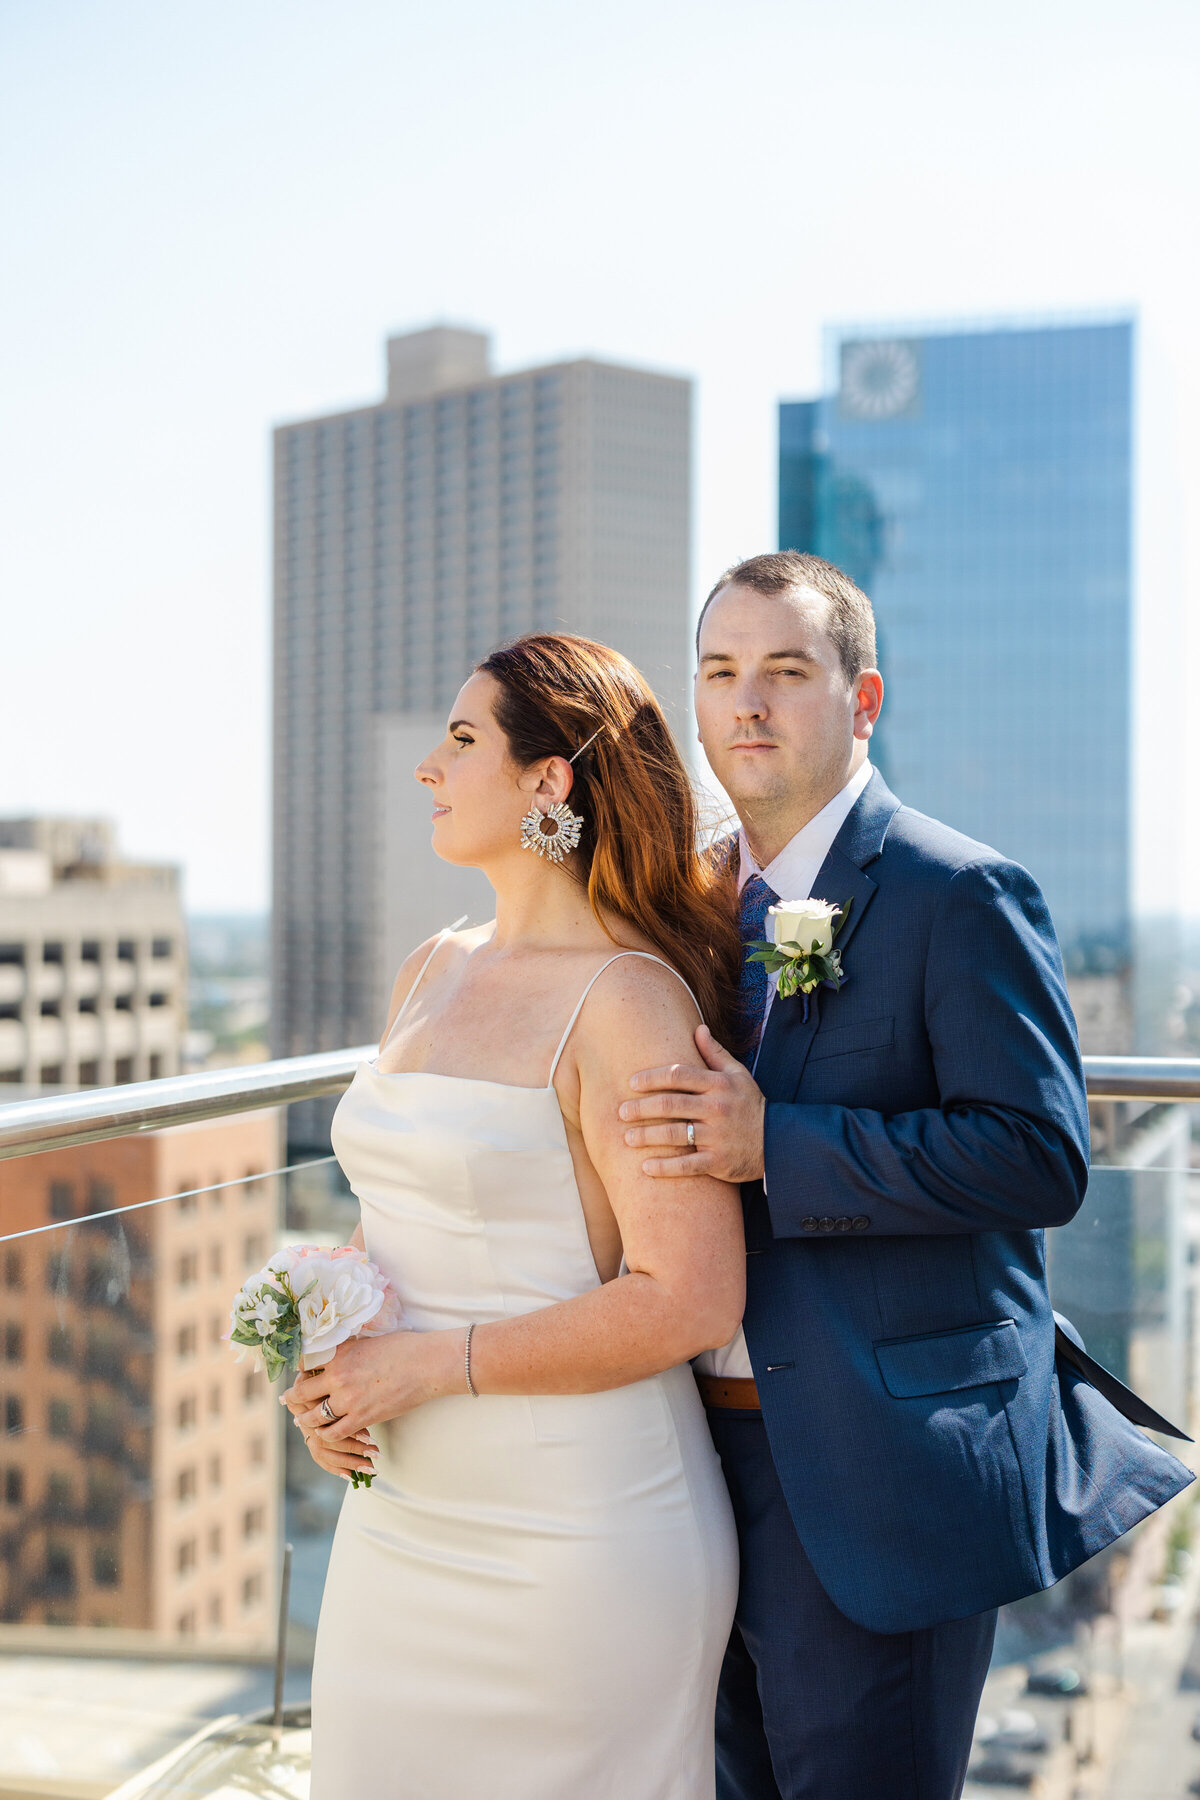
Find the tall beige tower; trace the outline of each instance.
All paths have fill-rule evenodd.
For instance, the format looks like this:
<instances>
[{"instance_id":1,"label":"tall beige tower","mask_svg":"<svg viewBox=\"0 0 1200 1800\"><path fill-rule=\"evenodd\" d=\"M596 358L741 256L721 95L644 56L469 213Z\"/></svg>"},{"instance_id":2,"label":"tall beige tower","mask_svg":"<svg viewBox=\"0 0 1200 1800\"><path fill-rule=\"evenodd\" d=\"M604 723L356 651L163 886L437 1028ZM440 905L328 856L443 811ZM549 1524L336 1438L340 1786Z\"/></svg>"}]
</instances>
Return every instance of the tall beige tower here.
<instances>
[{"instance_id":1,"label":"tall beige tower","mask_svg":"<svg viewBox=\"0 0 1200 1800\"><path fill-rule=\"evenodd\" d=\"M437 327L388 342L388 394L378 405L280 427L275 437L275 593L273 1023L275 1053L293 1054L367 1041L378 1034L396 960L456 911L486 916L487 890L480 877L438 866L429 849L428 810L411 780L411 769L444 730L445 711L470 667L496 643L531 629L559 628L600 638L632 657L659 693L678 731L688 717L691 385L687 380L584 359L502 376L490 373L488 339L473 331Z\"/></svg>"}]
</instances>

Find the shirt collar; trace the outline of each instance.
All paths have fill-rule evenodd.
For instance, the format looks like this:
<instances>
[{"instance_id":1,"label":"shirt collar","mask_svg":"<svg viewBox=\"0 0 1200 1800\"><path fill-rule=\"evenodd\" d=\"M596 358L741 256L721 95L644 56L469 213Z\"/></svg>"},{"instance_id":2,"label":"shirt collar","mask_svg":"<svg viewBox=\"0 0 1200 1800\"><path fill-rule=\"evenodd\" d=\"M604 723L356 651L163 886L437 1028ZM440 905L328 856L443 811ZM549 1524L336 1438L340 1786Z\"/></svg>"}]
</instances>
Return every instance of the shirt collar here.
<instances>
[{"instance_id":1,"label":"shirt collar","mask_svg":"<svg viewBox=\"0 0 1200 1800\"><path fill-rule=\"evenodd\" d=\"M753 875L760 875L780 899L802 899L810 897L813 884L843 824L867 785L874 771L868 758L850 778L842 789L794 836L765 868L760 868L749 848L744 831L739 831L739 860L738 891Z\"/></svg>"}]
</instances>

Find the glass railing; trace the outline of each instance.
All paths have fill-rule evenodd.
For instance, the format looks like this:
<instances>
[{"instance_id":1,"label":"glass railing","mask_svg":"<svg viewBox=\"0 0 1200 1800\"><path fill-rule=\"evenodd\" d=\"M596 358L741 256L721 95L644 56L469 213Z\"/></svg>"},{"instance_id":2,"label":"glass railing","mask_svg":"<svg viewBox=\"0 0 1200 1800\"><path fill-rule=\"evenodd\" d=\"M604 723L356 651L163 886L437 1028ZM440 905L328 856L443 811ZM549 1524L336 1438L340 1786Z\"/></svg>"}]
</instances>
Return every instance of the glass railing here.
<instances>
[{"instance_id":1,"label":"glass railing","mask_svg":"<svg viewBox=\"0 0 1200 1800\"><path fill-rule=\"evenodd\" d=\"M283 1105L339 1092L366 1051L347 1052L0 1107L0 1796L65 1799L307 1794L308 1696L314 1636L334 1524L346 1486L316 1468L258 1368L238 1361L225 1338L232 1290L283 1240L346 1242L358 1210L332 1158L287 1159ZM1187 1494L1053 1590L1004 1610L979 1725L968 1795L1025 1787L1044 1795L1131 1800L1186 1793L1200 1774L1200 1744L1190 1736L1200 1705L1200 1558L1192 1560L1192 1505ZM1048 1240L1052 1293L1099 1359L1185 1428L1197 1416L1197 1175L1190 1172L1192 1106L1200 1096L1200 1062L1160 1064L1111 1059L1090 1065L1097 1160L1084 1210Z\"/></svg>"}]
</instances>

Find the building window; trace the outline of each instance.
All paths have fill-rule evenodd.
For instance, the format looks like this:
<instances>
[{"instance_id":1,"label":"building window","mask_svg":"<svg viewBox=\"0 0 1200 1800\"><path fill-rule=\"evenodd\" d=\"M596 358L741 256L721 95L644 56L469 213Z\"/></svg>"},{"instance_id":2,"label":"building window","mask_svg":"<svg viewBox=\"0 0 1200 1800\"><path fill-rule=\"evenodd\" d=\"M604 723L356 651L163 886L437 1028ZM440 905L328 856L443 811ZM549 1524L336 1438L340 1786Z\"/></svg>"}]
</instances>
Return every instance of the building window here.
<instances>
[{"instance_id":1,"label":"building window","mask_svg":"<svg viewBox=\"0 0 1200 1800\"><path fill-rule=\"evenodd\" d=\"M61 1018L61 1001L57 998L43 998L40 1003L40 1017Z\"/></svg>"},{"instance_id":2,"label":"building window","mask_svg":"<svg viewBox=\"0 0 1200 1800\"><path fill-rule=\"evenodd\" d=\"M97 1059L84 1059L79 1062L78 1069L78 1081L82 1087L99 1085L99 1064ZM81 1011L83 1006L81 1001Z\"/></svg>"},{"instance_id":3,"label":"building window","mask_svg":"<svg viewBox=\"0 0 1200 1800\"><path fill-rule=\"evenodd\" d=\"M262 1535L265 1529L265 1512L263 1507L257 1506L245 1511L242 1522L242 1534L244 1539L250 1539Z\"/></svg>"},{"instance_id":4,"label":"building window","mask_svg":"<svg viewBox=\"0 0 1200 1800\"><path fill-rule=\"evenodd\" d=\"M259 1435L251 1440L249 1446L249 1459L252 1466L258 1466L264 1464L266 1459L266 1440Z\"/></svg>"},{"instance_id":5,"label":"building window","mask_svg":"<svg viewBox=\"0 0 1200 1800\"><path fill-rule=\"evenodd\" d=\"M264 1394L264 1384L259 1372L252 1370L246 1373L243 1380L243 1401L248 1404L256 1401Z\"/></svg>"},{"instance_id":6,"label":"building window","mask_svg":"<svg viewBox=\"0 0 1200 1800\"><path fill-rule=\"evenodd\" d=\"M133 1012L133 996L127 993L117 995L114 1000L114 1009L128 1012ZM131 1074L124 1079L133 1079Z\"/></svg>"},{"instance_id":7,"label":"building window","mask_svg":"<svg viewBox=\"0 0 1200 1800\"><path fill-rule=\"evenodd\" d=\"M47 1257L45 1267L47 1290L63 1297L68 1293L70 1280L69 1248L51 1252Z\"/></svg>"},{"instance_id":8,"label":"building window","mask_svg":"<svg viewBox=\"0 0 1200 1800\"><path fill-rule=\"evenodd\" d=\"M119 1582L119 1566L117 1554L111 1547L99 1546L93 1551L92 1574L94 1584L98 1586L116 1586Z\"/></svg>"},{"instance_id":9,"label":"building window","mask_svg":"<svg viewBox=\"0 0 1200 1800\"><path fill-rule=\"evenodd\" d=\"M208 1555L211 1560L217 1560L221 1557L223 1545L223 1536L222 1527L218 1524L210 1527L208 1533Z\"/></svg>"},{"instance_id":10,"label":"building window","mask_svg":"<svg viewBox=\"0 0 1200 1800\"><path fill-rule=\"evenodd\" d=\"M263 1596L263 1578L261 1573L255 1573L245 1578L242 1584L241 1591L242 1605L247 1608L260 1604Z\"/></svg>"},{"instance_id":11,"label":"building window","mask_svg":"<svg viewBox=\"0 0 1200 1800\"><path fill-rule=\"evenodd\" d=\"M25 948L22 943L14 942L0 942L0 965L14 965L24 966L25 960Z\"/></svg>"},{"instance_id":12,"label":"building window","mask_svg":"<svg viewBox=\"0 0 1200 1800\"><path fill-rule=\"evenodd\" d=\"M199 1204L199 1198L194 1189L196 1184L193 1178L189 1177L185 1182L184 1190L178 1192L178 1211L183 1214L197 1212Z\"/></svg>"},{"instance_id":13,"label":"building window","mask_svg":"<svg viewBox=\"0 0 1200 1800\"><path fill-rule=\"evenodd\" d=\"M78 1000L78 1011L82 1014L96 1014L99 1010L96 996L81 996Z\"/></svg>"},{"instance_id":14,"label":"building window","mask_svg":"<svg viewBox=\"0 0 1200 1800\"><path fill-rule=\"evenodd\" d=\"M116 1190L114 1184L92 1176L88 1183L86 1210L90 1216L114 1210L116 1201Z\"/></svg>"},{"instance_id":15,"label":"building window","mask_svg":"<svg viewBox=\"0 0 1200 1800\"><path fill-rule=\"evenodd\" d=\"M179 1328L176 1334L176 1354L181 1359L187 1359L196 1355L198 1348L198 1336L196 1324L192 1323Z\"/></svg>"},{"instance_id":16,"label":"building window","mask_svg":"<svg viewBox=\"0 0 1200 1800\"><path fill-rule=\"evenodd\" d=\"M45 1086L58 1086L63 1084L63 1064L42 1065L40 1072L40 1085Z\"/></svg>"},{"instance_id":17,"label":"building window","mask_svg":"<svg viewBox=\"0 0 1200 1800\"><path fill-rule=\"evenodd\" d=\"M51 1399L48 1406L48 1430L51 1437L64 1438L69 1437L71 1432L71 1410L68 1402L62 1399Z\"/></svg>"},{"instance_id":18,"label":"building window","mask_svg":"<svg viewBox=\"0 0 1200 1800\"><path fill-rule=\"evenodd\" d=\"M20 1291L23 1287L23 1271L20 1253L11 1249L6 1252L4 1269L6 1289Z\"/></svg>"},{"instance_id":19,"label":"building window","mask_svg":"<svg viewBox=\"0 0 1200 1800\"><path fill-rule=\"evenodd\" d=\"M262 1262L264 1254L264 1243L262 1237L257 1235L250 1235L244 1241L243 1260L248 1268L254 1269Z\"/></svg>"},{"instance_id":20,"label":"building window","mask_svg":"<svg viewBox=\"0 0 1200 1800\"><path fill-rule=\"evenodd\" d=\"M210 1389L208 1401L208 1410L211 1417L217 1417L221 1415L223 1404L223 1392L221 1386L215 1385Z\"/></svg>"},{"instance_id":21,"label":"building window","mask_svg":"<svg viewBox=\"0 0 1200 1800\"><path fill-rule=\"evenodd\" d=\"M74 1561L71 1551L64 1546L48 1545L46 1551L45 1576L45 1591L48 1597L62 1598L73 1594L75 1590L75 1572Z\"/></svg>"},{"instance_id":22,"label":"building window","mask_svg":"<svg viewBox=\"0 0 1200 1800\"><path fill-rule=\"evenodd\" d=\"M114 1070L114 1078L117 1085L132 1083L134 1079L133 1060L130 1056L115 1059Z\"/></svg>"},{"instance_id":23,"label":"building window","mask_svg":"<svg viewBox=\"0 0 1200 1800\"><path fill-rule=\"evenodd\" d=\"M15 1323L7 1323L4 1328L4 1355L7 1362L22 1363L24 1348L23 1332L20 1325Z\"/></svg>"},{"instance_id":24,"label":"building window","mask_svg":"<svg viewBox=\"0 0 1200 1800\"><path fill-rule=\"evenodd\" d=\"M20 1397L9 1395L5 1397L4 1410L5 1432L12 1433L20 1433L23 1429L23 1407Z\"/></svg>"},{"instance_id":25,"label":"building window","mask_svg":"<svg viewBox=\"0 0 1200 1800\"><path fill-rule=\"evenodd\" d=\"M222 1341L222 1326L224 1321L221 1315L211 1315L209 1321L209 1338L210 1348L216 1350Z\"/></svg>"},{"instance_id":26,"label":"building window","mask_svg":"<svg viewBox=\"0 0 1200 1800\"><path fill-rule=\"evenodd\" d=\"M48 941L43 944L42 955L43 963L62 965L64 961L64 944L60 941Z\"/></svg>"},{"instance_id":27,"label":"building window","mask_svg":"<svg viewBox=\"0 0 1200 1800\"><path fill-rule=\"evenodd\" d=\"M177 1430L184 1431L195 1428L197 1421L197 1403L195 1395L189 1395L182 1398L178 1403L176 1409L176 1420Z\"/></svg>"},{"instance_id":28,"label":"building window","mask_svg":"<svg viewBox=\"0 0 1200 1800\"><path fill-rule=\"evenodd\" d=\"M195 1569L197 1560L197 1548L195 1537L183 1541L177 1546L176 1557L176 1566L178 1574L183 1574Z\"/></svg>"},{"instance_id":29,"label":"building window","mask_svg":"<svg viewBox=\"0 0 1200 1800\"><path fill-rule=\"evenodd\" d=\"M101 960L101 947L98 940L85 940L81 943L80 952L80 961L98 964Z\"/></svg>"},{"instance_id":30,"label":"building window","mask_svg":"<svg viewBox=\"0 0 1200 1800\"><path fill-rule=\"evenodd\" d=\"M4 1499L6 1504L13 1505L23 1505L24 1493L24 1473L22 1469L14 1467L8 1467L4 1473Z\"/></svg>"},{"instance_id":31,"label":"building window","mask_svg":"<svg viewBox=\"0 0 1200 1800\"><path fill-rule=\"evenodd\" d=\"M208 1619L210 1628L219 1629L222 1624L222 1598L218 1595L211 1597L208 1603Z\"/></svg>"},{"instance_id":32,"label":"building window","mask_svg":"<svg viewBox=\"0 0 1200 1800\"><path fill-rule=\"evenodd\" d=\"M163 1054L159 1052L151 1052L149 1058L149 1079L154 1080L161 1079L165 1074Z\"/></svg>"},{"instance_id":33,"label":"building window","mask_svg":"<svg viewBox=\"0 0 1200 1800\"><path fill-rule=\"evenodd\" d=\"M124 939L118 941L116 954L119 961L135 962L136 957L136 946L134 940Z\"/></svg>"},{"instance_id":34,"label":"building window","mask_svg":"<svg viewBox=\"0 0 1200 1800\"><path fill-rule=\"evenodd\" d=\"M21 1007L19 1003L13 1002L0 1003L0 1020L17 1021L21 1020ZM6 1079L21 1080L20 1071L18 1070Z\"/></svg>"},{"instance_id":35,"label":"building window","mask_svg":"<svg viewBox=\"0 0 1200 1800\"><path fill-rule=\"evenodd\" d=\"M148 1000L149 1006L161 1008L167 1005L169 1001L169 997L165 992L159 991L155 991L150 993Z\"/></svg>"},{"instance_id":36,"label":"building window","mask_svg":"<svg viewBox=\"0 0 1200 1800\"><path fill-rule=\"evenodd\" d=\"M173 944L171 937L155 937L152 941L152 956L159 959L171 957Z\"/></svg>"},{"instance_id":37,"label":"building window","mask_svg":"<svg viewBox=\"0 0 1200 1800\"><path fill-rule=\"evenodd\" d=\"M193 1637L196 1632L196 1615L194 1609L190 1609L180 1615L177 1621L177 1634L181 1637Z\"/></svg>"},{"instance_id":38,"label":"building window","mask_svg":"<svg viewBox=\"0 0 1200 1800\"><path fill-rule=\"evenodd\" d=\"M69 1518L73 1508L74 1495L70 1477L59 1472L48 1476L46 1501L48 1517L56 1521L61 1522Z\"/></svg>"},{"instance_id":39,"label":"building window","mask_svg":"<svg viewBox=\"0 0 1200 1800\"><path fill-rule=\"evenodd\" d=\"M73 1344L70 1330L63 1326L56 1325L51 1327L48 1335L47 1350L48 1361L57 1366L69 1366L73 1359Z\"/></svg>"},{"instance_id":40,"label":"building window","mask_svg":"<svg viewBox=\"0 0 1200 1800\"><path fill-rule=\"evenodd\" d=\"M179 1503L185 1503L194 1500L197 1494L197 1471L195 1466L191 1465L179 1471L176 1480L176 1498Z\"/></svg>"},{"instance_id":41,"label":"building window","mask_svg":"<svg viewBox=\"0 0 1200 1800\"><path fill-rule=\"evenodd\" d=\"M210 1488L219 1489L222 1484L222 1464L220 1455L214 1455L209 1458L208 1471L208 1480Z\"/></svg>"},{"instance_id":42,"label":"building window","mask_svg":"<svg viewBox=\"0 0 1200 1800\"><path fill-rule=\"evenodd\" d=\"M75 1213L75 1197L73 1184L65 1181L52 1181L49 1185L49 1201L50 1219L59 1220L72 1218Z\"/></svg>"},{"instance_id":43,"label":"building window","mask_svg":"<svg viewBox=\"0 0 1200 1800\"><path fill-rule=\"evenodd\" d=\"M210 1277L218 1277L222 1275L223 1257L223 1246L219 1243L210 1244L208 1261Z\"/></svg>"},{"instance_id":44,"label":"building window","mask_svg":"<svg viewBox=\"0 0 1200 1800\"><path fill-rule=\"evenodd\" d=\"M189 1251L179 1257L177 1267L177 1284L182 1287L193 1285L199 1280L199 1257L197 1251Z\"/></svg>"}]
</instances>

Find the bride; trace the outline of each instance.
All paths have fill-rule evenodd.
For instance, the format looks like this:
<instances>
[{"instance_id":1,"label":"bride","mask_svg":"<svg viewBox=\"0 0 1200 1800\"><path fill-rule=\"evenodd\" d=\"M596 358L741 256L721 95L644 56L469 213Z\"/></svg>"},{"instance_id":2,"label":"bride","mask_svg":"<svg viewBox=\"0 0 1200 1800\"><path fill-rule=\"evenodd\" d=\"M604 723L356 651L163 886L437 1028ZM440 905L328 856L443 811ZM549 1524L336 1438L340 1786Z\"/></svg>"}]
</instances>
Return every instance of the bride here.
<instances>
[{"instance_id":1,"label":"bride","mask_svg":"<svg viewBox=\"0 0 1200 1800\"><path fill-rule=\"evenodd\" d=\"M464 1800L712 1800L714 1697L736 1599L736 1541L726 1493L688 1360L731 1339L743 1312L744 1252L737 1190L707 1177L656 1184L626 1144L617 1111L633 1071L669 1063L699 1066L693 1036L698 1012L725 1042L735 1033L740 951L731 900L699 850L691 784L653 696L633 666L613 650L576 636L530 635L486 658L458 694L444 740L415 771L433 801L433 848L450 863L482 867L497 894L494 922L428 940L400 968L378 1057L360 1066L334 1117L333 1146L361 1205L361 1241L399 1290L409 1330L343 1345L325 1371L300 1377L285 1398L322 1468L375 1471L372 1487L347 1492L329 1564L314 1661L312 1800Z\"/></svg>"}]
</instances>

